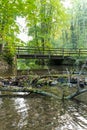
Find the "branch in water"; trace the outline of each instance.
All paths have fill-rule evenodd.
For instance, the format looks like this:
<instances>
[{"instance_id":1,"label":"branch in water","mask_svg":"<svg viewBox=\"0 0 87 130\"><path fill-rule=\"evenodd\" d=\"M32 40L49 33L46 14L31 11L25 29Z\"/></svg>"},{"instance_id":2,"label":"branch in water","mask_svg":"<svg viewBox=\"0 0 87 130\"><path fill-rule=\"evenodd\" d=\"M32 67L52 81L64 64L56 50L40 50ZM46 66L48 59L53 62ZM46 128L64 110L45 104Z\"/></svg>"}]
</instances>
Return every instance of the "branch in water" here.
<instances>
[{"instance_id":1,"label":"branch in water","mask_svg":"<svg viewBox=\"0 0 87 130\"><path fill-rule=\"evenodd\" d=\"M57 99L61 99L61 98L51 93L43 91L43 90L34 89L26 87L21 88L17 87L12 88L14 87L0 87L0 91L4 91L13 92L27 92L39 94L46 96L53 97Z\"/></svg>"},{"instance_id":2,"label":"branch in water","mask_svg":"<svg viewBox=\"0 0 87 130\"><path fill-rule=\"evenodd\" d=\"M83 93L87 92L87 89L85 89L77 91L70 95L64 98L67 99L72 99L77 96Z\"/></svg>"},{"instance_id":3,"label":"branch in water","mask_svg":"<svg viewBox=\"0 0 87 130\"><path fill-rule=\"evenodd\" d=\"M0 91L4 91L13 92L26 92L40 94L46 96L53 97L60 100L65 99L72 99L77 96L83 93L87 92L87 89L85 89L77 91L70 95L65 97L61 97L63 98L57 96L57 95L47 92L46 92L42 90L34 89L26 87L21 88L17 87L0 87Z\"/></svg>"}]
</instances>

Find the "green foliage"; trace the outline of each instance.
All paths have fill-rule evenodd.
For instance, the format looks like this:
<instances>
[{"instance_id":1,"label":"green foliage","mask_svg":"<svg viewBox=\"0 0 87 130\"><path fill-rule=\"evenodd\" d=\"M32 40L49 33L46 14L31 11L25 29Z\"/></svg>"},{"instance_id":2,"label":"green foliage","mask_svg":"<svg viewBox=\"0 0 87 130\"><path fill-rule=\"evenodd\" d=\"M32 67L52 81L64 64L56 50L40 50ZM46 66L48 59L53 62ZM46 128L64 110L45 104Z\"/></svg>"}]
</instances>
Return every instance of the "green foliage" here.
<instances>
[{"instance_id":1,"label":"green foliage","mask_svg":"<svg viewBox=\"0 0 87 130\"><path fill-rule=\"evenodd\" d=\"M27 26L29 29L29 36L30 34L33 38L33 43L34 45L40 47L38 46L43 46L43 51L45 46L46 47L51 46L51 37L55 38L62 34L60 33L59 33L62 28L66 27L67 13L66 15L65 10L60 2L60 0L15 0L17 1L11 0L12 1L6 0L2 0L4 1L0 1L0 37L0 43L2 43L6 44L10 42L11 43L16 45L18 43L18 39L17 39L15 34L19 33L19 28L16 22L16 18L18 17L22 17L26 18Z\"/></svg>"},{"instance_id":2,"label":"green foliage","mask_svg":"<svg viewBox=\"0 0 87 130\"><path fill-rule=\"evenodd\" d=\"M67 19L67 14L66 14L64 9L62 5L59 0L48 0L50 1L44 0L35 0L31 2L32 1L27 0L27 5L25 9L26 15L27 13L27 19L26 17L27 23L27 25L29 29L29 36L30 34L33 38L33 44L38 47L41 46L43 47L43 51L44 49L44 47L48 47L52 46L51 41L51 37L55 38L54 39L60 35L61 35L61 29L66 27L67 25L65 24ZM27 12L28 10L28 14Z\"/></svg>"},{"instance_id":3,"label":"green foliage","mask_svg":"<svg viewBox=\"0 0 87 130\"><path fill-rule=\"evenodd\" d=\"M71 18L70 16L69 25L69 26L66 31L66 29L63 29L62 36L62 41L65 47L70 47L75 49L78 48L85 48L87 45L86 46L87 42L87 37L86 39L87 35L87 12L86 14L87 10L87 8L86 4L87 6L87 1L85 0L70 0L72 5L72 8L67 9L69 14L70 14Z\"/></svg>"},{"instance_id":4,"label":"green foliage","mask_svg":"<svg viewBox=\"0 0 87 130\"><path fill-rule=\"evenodd\" d=\"M11 0L12 1L8 0L1 0L0 3L0 44L4 44L2 45L7 47L4 48L3 56L4 58L8 63L10 65L14 64L13 63L13 59L15 54L15 50L14 47L16 44L17 42L18 44L18 38L16 36L17 33L19 33L19 28L16 22L16 17L19 16L23 16L23 8L24 10L23 0L15 0L17 1Z\"/></svg>"},{"instance_id":5,"label":"green foliage","mask_svg":"<svg viewBox=\"0 0 87 130\"><path fill-rule=\"evenodd\" d=\"M3 57L6 62L11 66L12 66L14 62L15 50L16 49L12 48L12 46L6 46L3 53Z\"/></svg>"}]
</instances>

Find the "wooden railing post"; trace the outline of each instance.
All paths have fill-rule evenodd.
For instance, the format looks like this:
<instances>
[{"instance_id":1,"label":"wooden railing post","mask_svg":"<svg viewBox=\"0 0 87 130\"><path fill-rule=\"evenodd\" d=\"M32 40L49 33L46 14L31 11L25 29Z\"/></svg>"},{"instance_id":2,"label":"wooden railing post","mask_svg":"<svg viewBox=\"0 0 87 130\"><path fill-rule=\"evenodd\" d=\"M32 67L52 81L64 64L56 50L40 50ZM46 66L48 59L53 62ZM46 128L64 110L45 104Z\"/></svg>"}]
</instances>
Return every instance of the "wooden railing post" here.
<instances>
[{"instance_id":1,"label":"wooden railing post","mask_svg":"<svg viewBox=\"0 0 87 130\"><path fill-rule=\"evenodd\" d=\"M63 47L62 51L63 59L64 57L64 49Z\"/></svg>"},{"instance_id":2,"label":"wooden railing post","mask_svg":"<svg viewBox=\"0 0 87 130\"><path fill-rule=\"evenodd\" d=\"M79 50L79 58L80 56L80 48Z\"/></svg>"}]
</instances>

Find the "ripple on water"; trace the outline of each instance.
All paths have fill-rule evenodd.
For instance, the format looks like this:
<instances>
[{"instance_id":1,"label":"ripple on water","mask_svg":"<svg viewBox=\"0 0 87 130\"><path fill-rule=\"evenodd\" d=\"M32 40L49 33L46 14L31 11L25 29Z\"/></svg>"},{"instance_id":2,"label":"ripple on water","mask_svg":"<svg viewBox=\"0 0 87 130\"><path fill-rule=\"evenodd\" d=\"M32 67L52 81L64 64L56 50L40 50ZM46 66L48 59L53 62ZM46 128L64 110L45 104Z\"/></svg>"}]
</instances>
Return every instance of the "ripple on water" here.
<instances>
[{"instance_id":1,"label":"ripple on water","mask_svg":"<svg viewBox=\"0 0 87 130\"><path fill-rule=\"evenodd\" d=\"M0 117L0 130L38 130L87 130L87 105L83 103L72 101L61 102L50 98L40 97L34 97L30 98L1 98Z\"/></svg>"},{"instance_id":2,"label":"ripple on water","mask_svg":"<svg viewBox=\"0 0 87 130\"><path fill-rule=\"evenodd\" d=\"M60 121L61 119L62 123L61 122L59 126L54 129L57 130L87 130L87 111L86 107L87 109L87 105L85 105L81 103L77 104L77 103L72 102L71 106L69 103L68 106L68 111L66 111L66 113L64 115L60 116ZM63 122L63 125L60 125L62 124Z\"/></svg>"}]
</instances>

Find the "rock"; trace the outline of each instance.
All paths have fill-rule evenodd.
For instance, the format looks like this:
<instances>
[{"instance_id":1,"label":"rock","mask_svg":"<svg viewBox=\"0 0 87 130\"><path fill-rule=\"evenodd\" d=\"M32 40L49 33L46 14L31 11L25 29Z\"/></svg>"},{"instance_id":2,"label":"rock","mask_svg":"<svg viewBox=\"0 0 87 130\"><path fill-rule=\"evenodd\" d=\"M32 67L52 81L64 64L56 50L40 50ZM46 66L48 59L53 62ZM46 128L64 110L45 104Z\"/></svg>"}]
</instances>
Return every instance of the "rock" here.
<instances>
[{"instance_id":1,"label":"rock","mask_svg":"<svg viewBox=\"0 0 87 130\"><path fill-rule=\"evenodd\" d=\"M0 87L2 87L4 85L0 80Z\"/></svg>"},{"instance_id":2,"label":"rock","mask_svg":"<svg viewBox=\"0 0 87 130\"><path fill-rule=\"evenodd\" d=\"M72 79L71 77L70 83L75 84L77 84L77 79L78 78L74 77Z\"/></svg>"},{"instance_id":3,"label":"rock","mask_svg":"<svg viewBox=\"0 0 87 130\"><path fill-rule=\"evenodd\" d=\"M50 81L49 84L51 86L56 86L58 83L56 80L54 81Z\"/></svg>"},{"instance_id":4,"label":"rock","mask_svg":"<svg viewBox=\"0 0 87 130\"><path fill-rule=\"evenodd\" d=\"M84 88L85 86L84 82L80 81L82 82L79 82L79 84L80 88Z\"/></svg>"}]
</instances>

